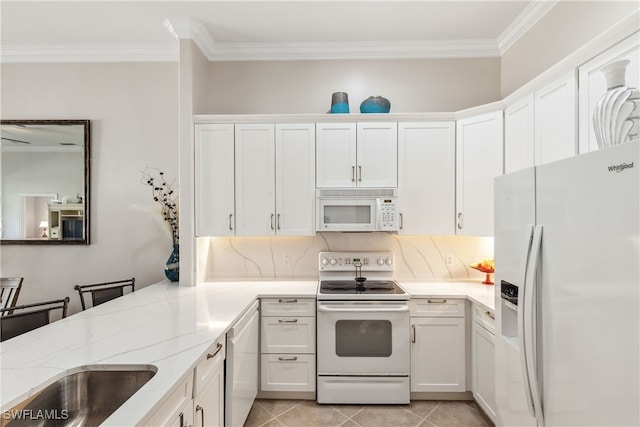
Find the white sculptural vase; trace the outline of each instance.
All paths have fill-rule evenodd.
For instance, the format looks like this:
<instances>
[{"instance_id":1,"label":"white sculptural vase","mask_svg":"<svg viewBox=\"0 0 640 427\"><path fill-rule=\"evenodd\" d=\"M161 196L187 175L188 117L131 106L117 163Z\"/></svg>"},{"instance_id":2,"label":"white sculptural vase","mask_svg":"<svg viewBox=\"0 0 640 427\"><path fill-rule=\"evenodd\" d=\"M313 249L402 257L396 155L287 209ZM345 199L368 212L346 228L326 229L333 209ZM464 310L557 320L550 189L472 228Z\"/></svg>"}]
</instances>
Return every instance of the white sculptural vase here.
<instances>
[{"instance_id":1,"label":"white sculptural vase","mask_svg":"<svg viewBox=\"0 0 640 427\"><path fill-rule=\"evenodd\" d=\"M625 87L625 74L626 68L630 62L629 60L620 60L608 64L601 68L605 76L607 84L607 91L596 104L593 115L593 123L597 144L600 149L632 140L638 138L640 122L640 91L635 88Z\"/></svg>"}]
</instances>

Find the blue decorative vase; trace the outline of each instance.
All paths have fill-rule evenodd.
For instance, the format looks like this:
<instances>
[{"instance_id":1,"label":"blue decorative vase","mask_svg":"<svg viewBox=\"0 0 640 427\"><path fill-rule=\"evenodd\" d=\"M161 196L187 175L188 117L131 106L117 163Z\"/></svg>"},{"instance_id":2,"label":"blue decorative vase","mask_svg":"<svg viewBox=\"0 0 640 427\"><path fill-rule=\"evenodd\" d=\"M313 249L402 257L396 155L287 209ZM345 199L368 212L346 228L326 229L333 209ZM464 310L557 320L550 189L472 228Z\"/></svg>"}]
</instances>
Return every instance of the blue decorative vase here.
<instances>
[{"instance_id":1,"label":"blue decorative vase","mask_svg":"<svg viewBox=\"0 0 640 427\"><path fill-rule=\"evenodd\" d=\"M363 101L360 106L360 113L389 113L390 109L390 101L384 97L378 96L371 96Z\"/></svg>"},{"instance_id":2,"label":"blue decorative vase","mask_svg":"<svg viewBox=\"0 0 640 427\"><path fill-rule=\"evenodd\" d=\"M348 95L344 92L337 92L332 94L332 103L330 113L334 114L339 113L349 113Z\"/></svg>"},{"instance_id":3,"label":"blue decorative vase","mask_svg":"<svg viewBox=\"0 0 640 427\"><path fill-rule=\"evenodd\" d=\"M175 282L179 281L179 244L173 244L173 249L166 263L165 268L165 275L170 282Z\"/></svg>"}]
</instances>

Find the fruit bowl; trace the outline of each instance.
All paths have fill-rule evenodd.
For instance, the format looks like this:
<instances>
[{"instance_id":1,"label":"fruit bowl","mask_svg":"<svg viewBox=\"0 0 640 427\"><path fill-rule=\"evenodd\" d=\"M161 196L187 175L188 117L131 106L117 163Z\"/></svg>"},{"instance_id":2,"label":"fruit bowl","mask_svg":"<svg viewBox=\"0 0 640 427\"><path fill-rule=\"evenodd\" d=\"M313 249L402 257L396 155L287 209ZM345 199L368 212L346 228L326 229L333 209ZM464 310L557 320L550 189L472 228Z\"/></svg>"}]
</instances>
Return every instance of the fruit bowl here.
<instances>
[{"instance_id":1,"label":"fruit bowl","mask_svg":"<svg viewBox=\"0 0 640 427\"><path fill-rule=\"evenodd\" d=\"M491 280L490 274L494 273L495 265L493 260L488 260L486 259L481 262L469 265L474 269L482 272L486 274L485 280L481 283L491 285L495 283Z\"/></svg>"}]
</instances>

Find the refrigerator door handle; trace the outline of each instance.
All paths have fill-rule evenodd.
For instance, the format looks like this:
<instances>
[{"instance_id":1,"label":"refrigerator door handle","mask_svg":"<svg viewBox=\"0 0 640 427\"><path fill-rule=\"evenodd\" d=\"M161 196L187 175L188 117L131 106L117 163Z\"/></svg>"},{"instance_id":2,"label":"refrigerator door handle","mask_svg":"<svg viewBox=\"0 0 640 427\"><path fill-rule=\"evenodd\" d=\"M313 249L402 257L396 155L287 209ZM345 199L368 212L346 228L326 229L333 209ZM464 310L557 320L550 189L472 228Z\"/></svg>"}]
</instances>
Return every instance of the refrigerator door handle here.
<instances>
[{"instance_id":1,"label":"refrigerator door handle","mask_svg":"<svg viewBox=\"0 0 640 427\"><path fill-rule=\"evenodd\" d=\"M528 372L528 365L527 354L525 350L526 345L525 336L525 308L527 303L525 289L527 289L528 266L530 261L534 231L534 225L528 225L527 254L525 259L523 276L522 281L522 289L518 292L517 313L518 338L519 350L525 397L527 407L531 416L535 418L535 413L533 404L533 400Z\"/></svg>"},{"instance_id":2,"label":"refrigerator door handle","mask_svg":"<svg viewBox=\"0 0 640 427\"><path fill-rule=\"evenodd\" d=\"M537 225L533 231L533 237L531 243L530 255L528 257L525 275L524 296L523 306L520 310L522 311L523 347L525 376L528 387L529 407L532 414L538 422L538 426L544 426L544 420L542 406L542 398L538 380L538 355L536 346L537 342L537 330L536 332L537 318L536 314L537 308L536 296L537 275L541 246L543 226Z\"/></svg>"}]
</instances>

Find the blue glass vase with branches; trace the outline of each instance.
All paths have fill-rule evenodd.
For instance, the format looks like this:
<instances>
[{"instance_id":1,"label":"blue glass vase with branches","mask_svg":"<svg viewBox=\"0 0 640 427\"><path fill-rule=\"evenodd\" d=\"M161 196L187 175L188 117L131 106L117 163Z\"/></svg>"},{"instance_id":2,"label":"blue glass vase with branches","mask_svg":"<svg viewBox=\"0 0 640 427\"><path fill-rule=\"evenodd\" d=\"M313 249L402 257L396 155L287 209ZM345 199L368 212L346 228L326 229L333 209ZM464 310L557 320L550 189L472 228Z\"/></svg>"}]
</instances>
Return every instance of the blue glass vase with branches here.
<instances>
[{"instance_id":1,"label":"blue glass vase with branches","mask_svg":"<svg viewBox=\"0 0 640 427\"><path fill-rule=\"evenodd\" d=\"M147 167L142 171L143 179L143 183L151 187L152 191L153 200L161 205L161 214L163 219L168 225L171 233L173 248L171 253L165 264L165 277L172 282L179 282L179 231L178 224L179 214L177 202L178 198L177 192L173 189L174 183L166 180L164 172L156 168Z\"/></svg>"}]
</instances>

